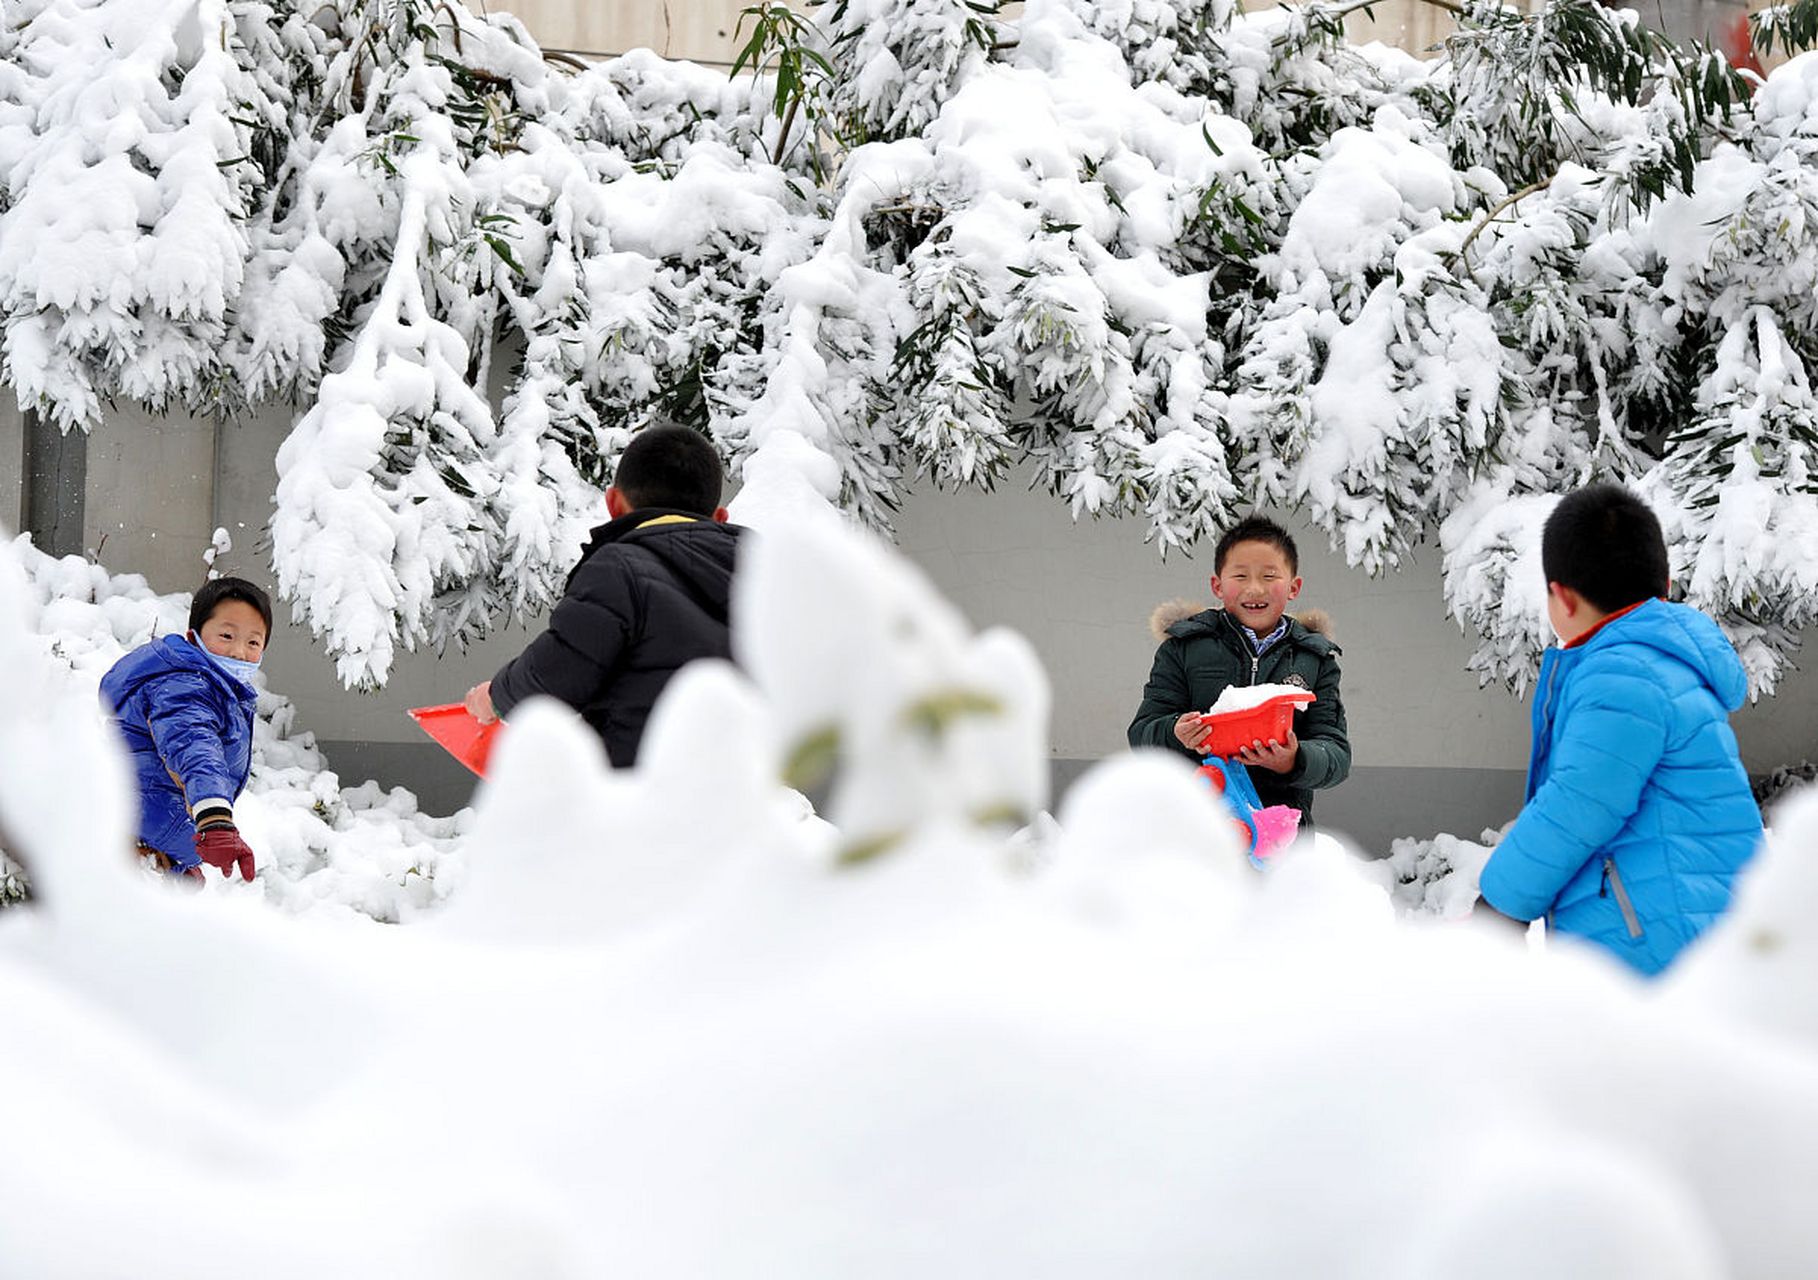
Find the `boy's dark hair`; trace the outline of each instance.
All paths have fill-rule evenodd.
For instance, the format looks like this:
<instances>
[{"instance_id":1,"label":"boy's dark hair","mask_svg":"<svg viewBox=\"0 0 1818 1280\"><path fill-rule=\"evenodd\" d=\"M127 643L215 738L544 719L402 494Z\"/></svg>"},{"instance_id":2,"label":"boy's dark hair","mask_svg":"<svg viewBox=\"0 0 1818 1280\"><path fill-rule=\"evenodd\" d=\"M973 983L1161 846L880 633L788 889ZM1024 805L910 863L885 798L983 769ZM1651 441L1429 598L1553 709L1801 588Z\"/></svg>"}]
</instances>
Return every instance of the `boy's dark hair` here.
<instances>
[{"instance_id":1,"label":"boy's dark hair","mask_svg":"<svg viewBox=\"0 0 1818 1280\"><path fill-rule=\"evenodd\" d=\"M634 436L622 454L613 482L634 508L657 507L676 509L703 516L711 515L719 506L723 482L723 468L714 446L699 432L682 424L646 427Z\"/></svg>"},{"instance_id":2,"label":"boy's dark hair","mask_svg":"<svg viewBox=\"0 0 1818 1280\"><path fill-rule=\"evenodd\" d=\"M1564 496L1545 523L1542 539L1542 565L1547 582L1568 586L1601 612L1609 613L1668 593L1669 561L1661 526L1654 512L1636 495L1619 485L1599 482Z\"/></svg>"},{"instance_id":3,"label":"boy's dark hair","mask_svg":"<svg viewBox=\"0 0 1818 1280\"><path fill-rule=\"evenodd\" d=\"M1240 542L1257 541L1272 545L1282 552L1292 573L1298 576L1298 554L1295 542L1284 528L1269 518L1253 514L1240 520L1224 533L1217 544L1215 552L1214 572L1222 574L1228 554Z\"/></svg>"},{"instance_id":4,"label":"boy's dark hair","mask_svg":"<svg viewBox=\"0 0 1818 1280\"><path fill-rule=\"evenodd\" d=\"M194 595L189 616L189 630L198 632L222 602L228 600L239 600L255 608L264 622L269 641L273 624L273 613L270 599L264 590L247 580L235 577L221 577L206 582Z\"/></svg>"}]
</instances>

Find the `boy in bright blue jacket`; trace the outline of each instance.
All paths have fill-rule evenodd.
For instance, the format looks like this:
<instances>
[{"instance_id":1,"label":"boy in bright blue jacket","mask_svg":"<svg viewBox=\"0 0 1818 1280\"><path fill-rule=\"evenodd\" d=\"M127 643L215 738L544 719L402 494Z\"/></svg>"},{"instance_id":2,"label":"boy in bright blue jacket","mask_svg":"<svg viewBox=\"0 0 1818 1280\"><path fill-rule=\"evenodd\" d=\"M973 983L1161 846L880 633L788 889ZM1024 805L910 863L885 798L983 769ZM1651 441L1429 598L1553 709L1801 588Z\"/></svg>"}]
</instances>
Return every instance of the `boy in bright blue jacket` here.
<instances>
[{"instance_id":1,"label":"boy in bright blue jacket","mask_svg":"<svg viewBox=\"0 0 1818 1280\"><path fill-rule=\"evenodd\" d=\"M1542 549L1550 622L1562 643L1545 654L1535 695L1527 804L1482 871L1480 893L1493 908L1522 921L1547 915L1554 930L1601 946L1643 974L1656 974L1727 909L1735 880L1762 838L1762 825L1727 717L1747 696L1746 673L1732 645L1712 620L1686 605L1667 603L1668 558L1658 519L1639 498L1616 485L1596 484L1564 497L1544 526Z\"/></svg>"},{"instance_id":2,"label":"boy in bright blue jacket","mask_svg":"<svg viewBox=\"0 0 1818 1280\"><path fill-rule=\"evenodd\" d=\"M273 623L270 601L263 590L244 579L225 577L209 581L194 595L186 635L161 637L128 653L111 668L100 684L101 700L112 713L133 759L140 801L139 851L173 873L200 878L205 861L229 877L236 866L247 881L255 874L254 856L234 826L233 805L249 777L256 692L251 683Z\"/></svg>"}]
</instances>

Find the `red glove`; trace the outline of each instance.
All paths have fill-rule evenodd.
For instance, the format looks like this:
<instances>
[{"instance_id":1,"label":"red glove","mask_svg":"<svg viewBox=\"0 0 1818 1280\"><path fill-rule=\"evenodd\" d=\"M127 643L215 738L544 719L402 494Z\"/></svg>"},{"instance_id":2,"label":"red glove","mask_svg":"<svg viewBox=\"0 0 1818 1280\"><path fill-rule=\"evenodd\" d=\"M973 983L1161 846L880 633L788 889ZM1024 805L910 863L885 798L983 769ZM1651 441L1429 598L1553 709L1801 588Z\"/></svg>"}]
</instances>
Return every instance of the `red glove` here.
<instances>
[{"instance_id":1,"label":"red glove","mask_svg":"<svg viewBox=\"0 0 1818 1280\"><path fill-rule=\"evenodd\" d=\"M245 881L251 881L255 874L254 855L231 821L221 820L207 824L196 832L194 842L197 854L201 860L220 869L224 877L230 878L237 864Z\"/></svg>"}]
</instances>

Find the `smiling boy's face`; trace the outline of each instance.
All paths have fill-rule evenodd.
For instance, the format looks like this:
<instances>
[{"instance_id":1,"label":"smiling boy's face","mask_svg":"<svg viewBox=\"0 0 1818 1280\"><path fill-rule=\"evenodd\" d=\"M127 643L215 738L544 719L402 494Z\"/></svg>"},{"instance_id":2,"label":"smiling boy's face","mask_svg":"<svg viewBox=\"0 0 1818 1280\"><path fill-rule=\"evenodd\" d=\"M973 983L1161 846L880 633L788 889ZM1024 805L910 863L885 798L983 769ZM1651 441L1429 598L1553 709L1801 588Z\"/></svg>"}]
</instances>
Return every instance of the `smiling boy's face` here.
<instances>
[{"instance_id":1,"label":"smiling boy's face","mask_svg":"<svg viewBox=\"0 0 1818 1280\"><path fill-rule=\"evenodd\" d=\"M1258 634L1266 635L1276 627L1287 605L1299 595L1303 581L1293 572L1285 553L1270 542L1247 540L1238 542L1231 547L1219 572L1210 579L1213 593L1233 617Z\"/></svg>"},{"instance_id":2,"label":"smiling boy's face","mask_svg":"<svg viewBox=\"0 0 1818 1280\"><path fill-rule=\"evenodd\" d=\"M262 656L267 637L263 618L258 610L244 601L230 598L221 601L194 636L210 653L257 663Z\"/></svg>"}]
</instances>

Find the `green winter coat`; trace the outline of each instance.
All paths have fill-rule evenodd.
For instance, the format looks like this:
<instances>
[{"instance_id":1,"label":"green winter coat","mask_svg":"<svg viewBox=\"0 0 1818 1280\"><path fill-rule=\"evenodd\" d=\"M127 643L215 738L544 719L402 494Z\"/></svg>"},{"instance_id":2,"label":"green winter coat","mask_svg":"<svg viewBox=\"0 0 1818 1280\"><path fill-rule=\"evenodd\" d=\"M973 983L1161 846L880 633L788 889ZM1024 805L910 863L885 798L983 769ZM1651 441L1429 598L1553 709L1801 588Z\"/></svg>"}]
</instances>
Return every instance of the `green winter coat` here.
<instances>
[{"instance_id":1,"label":"green winter coat","mask_svg":"<svg viewBox=\"0 0 1818 1280\"><path fill-rule=\"evenodd\" d=\"M1172 728L1180 715L1191 710L1206 711L1230 685L1289 684L1312 689L1318 700L1294 713L1294 731L1300 742L1298 762L1286 775L1258 768L1249 771L1264 805L1289 804L1302 811L1304 823L1311 824L1312 791L1340 784L1349 773L1351 754L1340 693L1339 648L1325 635L1291 616L1287 634L1257 658L1239 623L1215 607L1157 626L1163 637L1156 653L1140 706L1126 732L1131 747L1161 747L1198 760L1175 736ZM1156 623L1166 623L1165 611L1158 611ZM1309 613L1306 620L1321 624L1322 618Z\"/></svg>"}]
</instances>

